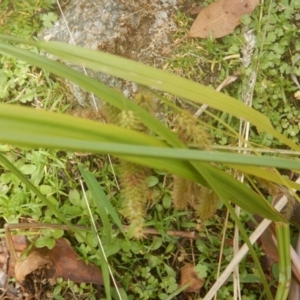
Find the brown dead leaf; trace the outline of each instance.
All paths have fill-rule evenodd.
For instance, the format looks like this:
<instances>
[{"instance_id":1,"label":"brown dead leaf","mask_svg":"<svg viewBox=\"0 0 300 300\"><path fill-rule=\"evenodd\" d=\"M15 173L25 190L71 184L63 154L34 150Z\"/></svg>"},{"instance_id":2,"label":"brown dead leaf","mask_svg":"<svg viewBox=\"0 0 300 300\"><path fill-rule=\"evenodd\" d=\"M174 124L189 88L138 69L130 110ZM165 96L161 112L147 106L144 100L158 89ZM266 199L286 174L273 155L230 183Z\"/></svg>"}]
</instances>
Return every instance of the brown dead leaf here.
<instances>
[{"instance_id":1,"label":"brown dead leaf","mask_svg":"<svg viewBox=\"0 0 300 300\"><path fill-rule=\"evenodd\" d=\"M8 251L6 243L4 241L0 243L0 269L2 270L7 268L7 274L10 278L15 276L15 271L14 273L15 267L15 261L13 255L8 256ZM15 251L18 257L20 256L22 251L23 251L27 248L29 244L28 241L24 235L15 235L13 236L12 237L12 242L14 246Z\"/></svg>"},{"instance_id":2,"label":"brown dead leaf","mask_svg":"<svg viewBox=\"0 0 300 300\"><path fill-rule=\"evenodd\" d=\"M191 37L209 38L211 34L215 38L219 38L227 35L233 32L236 26L240 24L240 18L242 15L249 14L253 11L258 4L259 0L219 0L221 1L214 2L202 9L193 24L190 30L189 35Z\"/></svg>"},{"instance_id":3,"label":"brown dead leaf","mask_svg":"<svg viewBox=\"0 0 300 300\"><path fill-rule=\"evenodd\" d=\"M189 284L189 285L184 291L184 292L189 293L194 292L198 292L203 285L205 281L204 279L199 279L197 272L194 269L194 265L192 264L187 263L181 270L180 285L181 287L187 284Z\"/></svg>"},{"instance_id":4,"label":"brown dead leaf","mask_svg":"<svg viewBox=\"0 0 300 300\"><path fill-rule=\"evenodd\" d=\"M46 267L46 265L50 264L50 263L49 259L45 257L36 249L36 250L31 251L26 258L27 259L17 261L15 265L15 277L16 281L20 283L24 282L26 276L31 273L40 268Z\"/></svg>"},{"instance_id":5,"label":"brown dead leaf","mask_svg":"<svg viewBox=\"0 0 300 300\"><path fill-rule=\"evenodd\" d=\"M70 280L79 283L91 283L99 285L103 285L103 280L101 271L95 266L91 264L87 264L82 260L79 257L74 251L65 239L58 239L54 248L50 250L46 247L42 248L35 248L31 250L25 259L17 262L15 268L15 277L18 282L22 283L27 275L40 268L45 268L45 278L49 280L51 283L55 283L57 278L61 277L65 280Z\"/></svg>"}]
</instances>

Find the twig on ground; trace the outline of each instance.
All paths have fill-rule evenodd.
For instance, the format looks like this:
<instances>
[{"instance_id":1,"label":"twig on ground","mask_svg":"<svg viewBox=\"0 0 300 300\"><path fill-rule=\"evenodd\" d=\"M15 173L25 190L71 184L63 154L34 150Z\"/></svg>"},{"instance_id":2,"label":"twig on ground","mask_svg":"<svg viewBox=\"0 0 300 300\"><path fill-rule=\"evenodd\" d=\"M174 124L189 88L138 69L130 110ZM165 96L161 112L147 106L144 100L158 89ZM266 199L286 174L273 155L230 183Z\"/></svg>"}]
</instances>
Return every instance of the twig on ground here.
<instances>
[{"instance_id":1,"label":"twig on ground","mask_svg":"<svg viewBox=\"0 0 300 300\"><path fill-rule=\"evenodd\" d=\"M200 237L197 233L193 231L192 232L173 230L168 230L164 233L170 236L174 236L183 238L196 239L200 238ZM162 233L157 230L153 228L146 228L143 230L143 234L148 235L161 235ZM126 233L129 227L124 225L123 227Z\"/></svg>"}]
</instances>

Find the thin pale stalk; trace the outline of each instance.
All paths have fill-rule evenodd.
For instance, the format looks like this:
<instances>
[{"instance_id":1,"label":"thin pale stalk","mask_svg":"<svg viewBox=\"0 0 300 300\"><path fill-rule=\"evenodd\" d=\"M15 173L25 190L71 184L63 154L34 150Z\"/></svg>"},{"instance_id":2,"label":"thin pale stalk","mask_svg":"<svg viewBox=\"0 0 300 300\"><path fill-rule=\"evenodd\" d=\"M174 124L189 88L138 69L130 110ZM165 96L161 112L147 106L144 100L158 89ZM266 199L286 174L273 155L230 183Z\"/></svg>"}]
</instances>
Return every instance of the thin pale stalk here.
<instances>
[{"instance_id":1,"label":"thin pale stalk","mask_svg":"<svg viewBox=\"0 0 300 300\"><path fill-rule=\"evenodd\" d=\"M268 300L273 300L273 298L267 281L259 260L250 240L241 222L235 212L235 209L232 207L230 202L226 199L222 197L222 193L219 189L218 185L218 181L214 178L208 173L204 174L210 182L214 190L222 200L231 214L231 216L238 226L241 234L246 244L254 262L256 266L264 287L265 292ZM217 287L214 285L212 289L206 295L203 300L211 300L214 294L218 291L222 284ZM232 272L237 263L238 264L240 260L233 263L235 264L230 263L227 267L227 269L230 264L232 268L231 270ZM244 257L242 255L241 259ZM223 274L219 279L220 280ZM245 253L246 254L247 250Z\"/></svg>"},{"instance_id":2,"label":"thin pale stalk","mask_svg":"<svg viewBox=\"0 0 300 300\"><path fill-rule=\"evenodd\" d=\"M100 250L99 252L100 256L101 264L101 270L103 275L103 279L105 291L105 294L108 299L109 300L111 299L110 286L110 279L109 275L110 275L113 281L115 287L118 292L118 288L111 269L105 253L101 239L98 233L96 225L94 221L93 215L88 201L87 198L83 184L83 183L80 179L80 183L83 193L85 202L87 206L90 217L91 222L94 229L95 234L96 234ZM122 300L122 298L120 294L118 294L119 299Z\"/></svg>"},{"instance_id":3,"label":"thin pale stalk","mask_svg":"<svg viewBox=\"0 0 300 300\"><path fill-rule=\"evenodd\" d=\"M219 290L221 286L222 286L229 276L233 270L236 264L240 262L247 253L249 249L248 248L248 247L245 243L240 249L236 256L234 258L227 266L221 275L211 288L203 300L208 300L212 299L213 295L214 295L215 291ZM257 241L257 240L263 233L267 227L271 224L271 220L264 219L257 227L253 233L251 235L249 239L252 245L253 244ZM285 195L279 199L275 206L275 208L279 211L281 211L285 206L287 202L287 198ZM300 178L298 178L297 180L298 184L300 182Z\"/></svg>"},{"instance_id":4,"label":"thin pale stalk","mask_svg":"<svg viewBox=\"0 0 300 300\"><path fill-rule=\"evenodd\" d=\"M217 281L220 275L221 265L223 258L223 253L225 242L226 235L226 231L228 224L229 215L229 211L227 209L226 213L226 217L224 223L224 228L222 234L222 240L221 244L219 257L216 277ZM217 300L217 292L214 297L214 300Z\"/></svg>"}]
</instances>

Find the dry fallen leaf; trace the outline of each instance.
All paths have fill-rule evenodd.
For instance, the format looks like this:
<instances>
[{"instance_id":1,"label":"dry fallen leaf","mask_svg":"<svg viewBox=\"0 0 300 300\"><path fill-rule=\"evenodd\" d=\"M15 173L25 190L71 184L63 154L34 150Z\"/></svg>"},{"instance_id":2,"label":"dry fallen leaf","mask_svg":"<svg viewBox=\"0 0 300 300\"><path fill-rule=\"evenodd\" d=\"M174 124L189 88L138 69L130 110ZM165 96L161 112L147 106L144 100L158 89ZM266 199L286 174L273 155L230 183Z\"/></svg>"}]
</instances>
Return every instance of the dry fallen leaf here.
<instances>
[{"instance_id":1,"label":"dry fallen leaf","mask_svg":"<svg viewBox=\"0 0 300 300\"><path fill-rule=\"evenodd\" d=\"M189 37L193 37L208 38L211 34L215 38L219 38L227 35L233 32L236 26L240 24L240 18L242 15L249 14L253 11L258 4L259 0L219 0L221 1L214 2L202 9L193 24L191 28L189 33Z\"/></svg>"},{"instance_id":2,"label":"dry fallen leaf","mask_svg":"<svg viewBox=\"0 0 300 300\"><path fill-rule=\"evenodd\" d=\"M61 277L66 280L70 280L79 283L91 283L99 285L103 285L103 280L101 271L95 266L91 264L87 264L82 260L80 258L65 239L57 239L55 247L50 250L46 247L42 248L36 248L32 249L24 260L19 260L15 265L15 278L20 284L24 281L26 276L40 268L44 268L45 279L49 279L50 283L55 283L57 278Z\"/></svg>"},{"instance_id":3,"label":"dry fallen leaf","mask_svg":"<svg viewBox=\"0 0 300 300\"><path fill-rule=\"evenodd\" d=\"M203 285L205 281L204 279L199 279L197 272L194 269L194 265L187 263L181 270L180 285L181 287L187 284L189 284L189 285L184 291L184 292L189 293L194 292L198 292Z\"/></svg>"},{"instance_id":4,"label":"dry fallen leaf","mask_svg":"<svg viewBox=\"0 0 300 300\"><path fill-rule=\"evenodd\" d=\"M8 256L8 251L6 243L4 241L0 243L0 269L4 269L7 268L6 272L9 277L15 277L15 263L16 263L12 254L10 252L10 256ZM12 241L14 248L15 251L18 257L20 256L22 251L23 251L29 246L29 242L28 241L24 235L15 235L13 236L12 237Z\"/></svg>"},{"instance_id":5,"label":"dry fallen leaf","mask_svg":"<svg viewBox=\"0 0 300 300\"><path fill-rule=\"evenodd\" d=\"M44 256L37 249L35 250L30 252L27 257L23 260L20 260L16 262L15 267L15 278L17 282L22 283L24 282L26 276L38 269L41 268L46 267L50 262L48 258Z\"/></svg>"}]
</instances>

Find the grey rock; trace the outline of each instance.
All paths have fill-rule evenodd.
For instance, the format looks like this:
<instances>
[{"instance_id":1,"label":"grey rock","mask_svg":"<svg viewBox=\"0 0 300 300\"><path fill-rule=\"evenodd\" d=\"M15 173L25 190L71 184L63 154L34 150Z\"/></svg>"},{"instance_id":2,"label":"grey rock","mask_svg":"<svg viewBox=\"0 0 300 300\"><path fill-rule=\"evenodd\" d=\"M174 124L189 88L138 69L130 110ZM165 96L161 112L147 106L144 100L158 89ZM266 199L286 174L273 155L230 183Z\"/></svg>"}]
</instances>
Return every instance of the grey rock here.
<instances>
[{"instance_id":1,"label":"grey rock","mask_svg":"<svg viewBox=\"0 0 300 300\"><path fill-rule=\"evenodd\" d=\"M39 34L40 39L63 42L73 44L92 49L108 52L148 64L155 66L161 66L165 58L162 54L163 49L170 44L169 37L170 33L175 29L175 25L171 19L172 13L176 8L177 0L154 0L150 1L144 0L70 0L64 8L62 16L51 29L46 29ZM87 69L87 74L99 80L109 86L122 90L126 97L131 97L138 89L136 84L115 78L106 74ZM94 105L94 101L93 96L83 91L72 83L70 85L71 90L80 105L84 106L88 103ZM82 70L82 67L71 65L74 69ZM99 106L99 99L96 100Z\"/></svg>"}]
</instances>

